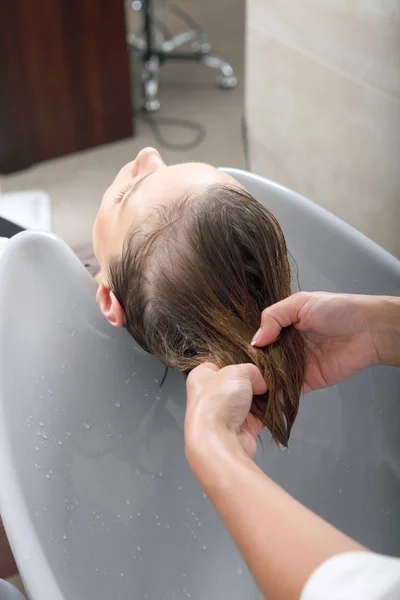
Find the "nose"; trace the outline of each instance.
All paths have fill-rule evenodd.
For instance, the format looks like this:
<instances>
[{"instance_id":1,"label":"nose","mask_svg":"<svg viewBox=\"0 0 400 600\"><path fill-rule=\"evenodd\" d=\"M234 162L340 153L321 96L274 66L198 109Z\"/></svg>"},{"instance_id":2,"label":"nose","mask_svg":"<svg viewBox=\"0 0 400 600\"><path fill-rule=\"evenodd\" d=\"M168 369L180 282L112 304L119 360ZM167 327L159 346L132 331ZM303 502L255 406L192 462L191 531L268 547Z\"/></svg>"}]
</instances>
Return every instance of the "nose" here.
<instances>
[{"instance_id":1,"label":"nose","mask_svg":"<svg viewBox=\"0 0 400 600\"><path fill-rule=\"evenodd\" d=\"M166 166L159 152L154 148L150 147L146 147L139 152L135 160L136 165L138 172L152 172L164 166Z\"/></svg>"}]
</instances>

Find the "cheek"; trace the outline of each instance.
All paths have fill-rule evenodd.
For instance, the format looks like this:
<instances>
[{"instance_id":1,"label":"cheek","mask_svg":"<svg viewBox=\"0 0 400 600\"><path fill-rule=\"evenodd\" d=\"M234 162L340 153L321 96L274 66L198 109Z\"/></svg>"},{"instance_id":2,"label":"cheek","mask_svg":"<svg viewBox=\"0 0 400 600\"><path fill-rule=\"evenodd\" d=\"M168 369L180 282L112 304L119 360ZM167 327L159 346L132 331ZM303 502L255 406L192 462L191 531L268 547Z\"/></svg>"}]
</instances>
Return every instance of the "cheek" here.
<instances>
[{"instance_id":1,"label":"cheek","mask_svg":"<svg viewBox=\"0 0 400 600\"><path fill-rule=\"evenodd\" d=\"M105 206L101 206L97 215L93 228L93 243L94 253L99 263L102 264L104 255L109 237L109 231L111 223L110 215L108 215L108 211Z\"/></svg>"}]
</instances>

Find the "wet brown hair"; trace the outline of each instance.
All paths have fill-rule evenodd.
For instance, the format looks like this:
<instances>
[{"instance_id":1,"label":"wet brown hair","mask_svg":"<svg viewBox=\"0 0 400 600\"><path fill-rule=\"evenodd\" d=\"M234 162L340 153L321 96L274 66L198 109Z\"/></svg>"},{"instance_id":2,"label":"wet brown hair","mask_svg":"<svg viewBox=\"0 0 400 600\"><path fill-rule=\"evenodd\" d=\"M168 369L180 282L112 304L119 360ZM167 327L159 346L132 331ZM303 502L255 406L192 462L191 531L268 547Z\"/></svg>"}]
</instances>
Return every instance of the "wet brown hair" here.
<instances>
[{"instance_id":1,"label":"wet brown hair","mask_svg":"<svg viewBox=\"0 0 400 600\"><path fill-rule=\"evenodd\" d=\"M281 228L273 215L242 188L217 184L195 191L172 205L160 208L152 216L148 234L142 230L132 230L125 239L122 255L114 258L109 265L109 277L111 289L124 309L126 328L143 348L156 356L168 367L187 374L201 362L210 361L221 367L231 364L251 362L259 368L268 386L268 393L253 398L251 411L269 429L276 443L286 446L297 414L304 373L305 356L303 338L294 327L285 328L276 342L262 350L249 344L259 326L262 309L291 295L291 275L286 244Z\"/></svg>"}]
</instances>

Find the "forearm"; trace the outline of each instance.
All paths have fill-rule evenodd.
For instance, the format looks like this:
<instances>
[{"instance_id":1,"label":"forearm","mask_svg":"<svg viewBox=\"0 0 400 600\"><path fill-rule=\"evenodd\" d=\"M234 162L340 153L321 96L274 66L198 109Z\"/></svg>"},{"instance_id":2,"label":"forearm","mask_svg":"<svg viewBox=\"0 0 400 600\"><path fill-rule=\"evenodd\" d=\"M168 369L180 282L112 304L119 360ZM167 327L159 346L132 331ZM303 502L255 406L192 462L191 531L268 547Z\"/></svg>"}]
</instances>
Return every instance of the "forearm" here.
<instances>
[{"instance_id":1,"label":"forearm","mask_svg":"<svg viewBox=\"0 0 400 600\"><path fill-rule=\"evenodd\" d=\"M254 577L262 594L270 600L297 600L306 581L316 567L333 555L346 551L365 550L362 546L333 527L299 503L272 481L243 453L235 450L215 439L214 447L204 451L202 455L190 460L192 468L229 531Z\"/></svg>"},{"instance_id":2,"label":"forearm","mask_svg":"<svg viewBox=\"0 0 400 600\"><path fill-rule=\"evenodd\" d=\"M369 317L371 336L378 358L379 364L400 367L400 298L388 296L361 296L367 304L367 309Z\"/></svg>"}]
</instances>

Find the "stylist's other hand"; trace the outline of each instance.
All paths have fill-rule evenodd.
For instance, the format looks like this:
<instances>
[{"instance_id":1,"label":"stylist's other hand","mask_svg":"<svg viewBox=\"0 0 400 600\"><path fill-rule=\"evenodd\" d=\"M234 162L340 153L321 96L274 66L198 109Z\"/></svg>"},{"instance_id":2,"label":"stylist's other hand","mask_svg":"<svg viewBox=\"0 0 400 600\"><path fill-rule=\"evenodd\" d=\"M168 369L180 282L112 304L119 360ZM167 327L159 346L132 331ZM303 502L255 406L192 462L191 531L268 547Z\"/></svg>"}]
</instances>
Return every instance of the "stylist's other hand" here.
<instances>
[{"instance_id":1,"label":"stylist's other hand","mask_svg":"<svg viewBox=\"0 0 400 600\"><path fill-rule=\"evenodd\" d=\"M299 292L265 309L262 314L261 327L253 341L254 345L261 347L271 344L278 338L282 328L292 325L303 334L306 345L306 366L304 382L304 391L306 392L333 385L352 376L363 369L378 364L396 364L399 359L399 319L399 299L390 297L337 294L321 292Z\"/></svg>"},{"instance_id":2,"label":"stylist's other hand","mask_svg":"<svg viewBox=\"0 0 400 600\"><path fill-rule=\"evenodd\" d=\"M187 401L185 421L185 445L187 458L193 470L197 459L206 459L214 451L223 447L230 452L245 453L252 458L256 455L257 437L263 427L260 421L249 413L252 401L253 395L265 393L268 387L256 365L249 364L232 365L219 369L216 365L209 363L204 363L193 370L189 375L187 381Z\"/></svg>"}]
</instances>

